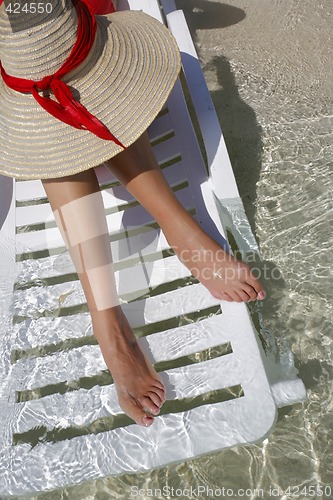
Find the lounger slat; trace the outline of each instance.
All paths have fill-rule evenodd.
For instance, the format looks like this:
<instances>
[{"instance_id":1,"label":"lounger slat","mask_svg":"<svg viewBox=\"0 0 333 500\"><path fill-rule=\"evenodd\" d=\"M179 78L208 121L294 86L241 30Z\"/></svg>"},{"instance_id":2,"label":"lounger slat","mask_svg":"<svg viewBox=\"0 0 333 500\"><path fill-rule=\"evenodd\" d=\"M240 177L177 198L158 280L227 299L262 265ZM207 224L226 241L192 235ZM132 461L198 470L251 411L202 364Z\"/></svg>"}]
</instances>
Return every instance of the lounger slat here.
<instances>
[{"instance_id":1,"label":"lounger slat","mask_svg":"<svg viewBox=\"0 0 333 500\"><path fill-rule=\"evenodd\" d=\"M66 340L69 350L70 340L81 340L83 344L84 339L88 340L93 334L90 315L86 312L74 315L55 318L50 318L28 319L14 326L12 352L16 351L19 359L25 356L33 357L46 354L45 348L54 347L53 352L60 351ZM204 311L196 323L189 318L188 322L172 328L167 323L168 319L161 319L155 322L157 333L151 334L147 333L152 344L155 359L160 360L169 349L171 358L178 349L189 349L194 352L216 344L226 342L230 339L230 335L226 330L217 307L215 314L210 312L214 306L207 307L208 317L204 317ZM218 340L213 340L217 333L212 331L214 324L218 330ZM167 330L167 346L163 336ZM176 321L183 316L175 314ZM141 329L145 325L141 324L135 327ZM122 307L126 310L127 303ZM147 308L152 307L148 302ZM72 343L73 349L76 344Z\"/></svg>"},{"instance_id":2,"label":"lounger slat","mask_svg":"<svg viewBox=\"0 0 333 500\"><path fill-rule=\"evenodd\" d=\"M150 228L127 238L111 241L111 249L113 262L116 268L120 267L132 266L144 260L156 260L162 257L162 252L170 254L170 247L162 231L158 228ZM57 278L71 274L76 274L76 270L68 251L63 247L56 251L51 255L47 257L36 259L31 258L24 261L25 272L20 274L16 280L18 286L37 279L41 280L53 278ZM65 277L65 281L69 280Z\"/></svg>"},{"instance_id":3,"label":"lounger slat","mask_svg":"<svg viewBox=\"0 0 333 500\"><path fill-rule=\"evenodd\" d=\"M149 128L148 130L149 136L151 141L155 141L173 132L173 127L171 119L169 113L166 113L156 119Z\"/></svg>"},{"instance_id":4,"label":"lounger slat","mask_svg":"<svg viewBox=\"0 0 333 500\"><path fill-rule=\"evenodd\" d=\"M16 198L17 202L22 203L32 200L38 200L46 198L46 194L42 182L38 180L29 180L18 182L16 184ZM157 161L162 164L177 156L180 151L176 138L171 138L166 141L168 146L155 145L153 148ZM155 140L173 131L170 116L166 115L158 118L156 125L152 126L151 139ZM96 168L98 178L101 184L103 183L115 181L115 177L106 167L102 166Z\"/></svg>"},{"instance_id":5,"label":"lounger slat","mask_svg":"<svg viewBox=\"0 0 333 500\"><path fill-rule=\"evenodd\" d=\"M264 395L259 404L249 406L243 398L215 404L202 406L192 409L191 414L187 411L176 414L170 414L157 418L153 428L148 429L135 425L117 429L109 432L102 432L74 438L70 442L77 457L86 457L87 461L84 473L90 480L112 474L121 474L125 463L129 472L135 473L149 469L152 460L158 466L163 465L170 455L171 449L176 461L186 460L189 453L197 455L204 453L216 451L222 443L223 447L232 447L236 435L241 443L247 443L256 441L260 435L261 428L258 424L258 414L264 422L265 428L270 430L274 422L274 415ZM10 458L13 463L19 463L16 472L16 489L24 491L28 487L32 490L41 491L45 486L50 488L53 478L36 476L32 483L28 472L32 469L37 470L40 463L41 445L31 448L24 445L16 445L12 451ZM43 444L42 451L47 454L50 463L66 463L69 442L66 447L62 441ZM62 478L68 485L73 479L73 472L71 467L66 467L62 472ZM245 417L253 422L253 426L245 428L239 433L239 424ZM211 429L207 422L219 423L218 433L212 434ZM107 460L99 461L99 450L107 450ZM5 467L10 465L4 453L0 452L0 458ZM142 446L145 442L145 453L142 455ZM196 439L198 430L201 440ZM168 439L164 439L167 432ZM130 455L127 449L131 449Z\"/></svg>"},{"instance_id":6,"label":"lounger slat","mask_svg":"<svg viewBox=\"0 0 333 500\"><path fill-rule=\"evenodd\" d=\"M39 346L45 347L46 346L55 345L70 339L79 339L93 335L91 321L90 313L79 313L75 315L60 317L43 317L36 319L30 318L13 325L13 334L12 353L17 351L21 352L33 349Z\"/></svg>"},{"instance_id":7,"label":"lounger slat","mask_svg":"<svg viewBox=\"0 0 333 500\"><path fill-rule=\"evenodd\" d=\"M55 220L49 203L30 205L17 207L16 212L16 227L45 223L45 221L52 222ZM114 210L118 207L124 208L135 200L122 185L111 188L107 188L102 191L103 202L106 210ZM175 164L170 166L166 169L164 169L163 173L171 187L176 187L187 180L181 161Z\"/></svg>"},{"instance_id":8,"label":"lounger slat","mask_svg":"<svg viewBox=\"0 0 333 500\"><path fill-rule=\"evenodd\" d=\"M182 155L182 149L177 137L172 137L164 142L157 144L154 148L154 152L156 159L160 165L162 165L177 157Z\"/></svg>"},{"instance_id":9,"label":"lounger slat","mask_svg":"<svg viewBox=\"0 0 333 500\"><path fill-rule=\"evenodd\" d=\"M191 410L191 419L188 411L177 414L171 414L157 418L154 427L148 429L134 425L108 432L97 433L75 438L70 441L76 456L86 457L85 477L91 480L103 476L109 476L111 472L118 474L122 473L125 462L128 471L134 473L149 469L152 459L157 466L163 465L170 455L172 449L176 461L186 460L188 453L199 455L206 452L216 451L221 444L225 447L231 447L236 435L243 444L256 441L260 435L260 427L258 423L258 414L263 418L266 429L271 429L274 422L274 415L264 396L259 404L249 406L242 397L236 401L227 401L213 405L200 406ZM54 482L47 476L46 485L44 476L42 481L38 475L32 483L29 474L30 468L37 470L40 463L41 446L37 446L32 449L24 445L17 445L11 452L11 462L20 464L16 471L16 488L22 490L28 487L39 492L44 486L49 487ZM43 449L51 463L65 463L69 448L61 441L43 444ZM73 481L73 472L70 466L62 471L62 478L67 484ZM252 428L245 428L239 433L239 422L246 418L254 422ZM219 422L218 433L212 434L208 421ZM99 461L99 450L108 450L108 460ZM9 467L9 463L4 454L0 452L0 459L5 466ZM145 453L142 455L142 443L145 443ZM201 439L197 439L198 426ZM168 439L164 439L167 432ZM127 449L131 449L130 455Z\"/></svg>"},{"instance_id":10,"label":"lounger slat","mask_svg":"<svg viewBox=\"0 0 333 500\"><path fill-rule=\"evenodd\" d=\"M37 200L42 199L46 197L45 191L41 181L39 180L26 180L28 181L16 182L16 199L18 202L22 202L33 199Z\"/></svg>"},{"instance_id":11,"label":"lounger slat","mask_svg":"<svg viewBox=\"0 0 333 500\"><path fill-rule=\"evenodd\" d=\"M204 311L211 308L218 309L219 303L208 291L198 284L187 286L170 291L164 292L163 296L157 295L122 304L122 308L132 327L133 328L141 328L145 325L150 325L163 322L178 317L180 325L184 316L184 323L187 323L185 316L195 311L200 319L199 311L203 311L201 316L205 316ZM57 342L71 338L79 338L86 335L87 328L89 328L89 321L84 314L63 317L66 327L65 331L59 323L63 318L52 318L38 317L34 319L27 319L25 326L30 325L30 329L24 334L19 332L18 337L21 348L28 347L42 346ZM36 339L33 339L33 333L35 327L38 334L40 343L36 343ZM15 331L20 331L20 324L15 325ZM85 318L81 327L82 315Z\"/></svg>"},{"instance_id":12,"label":"lounger slat","mask_svg":"<svg viewBox=\"0 0 333 500\"><path fill-rule=\"evenodd\" d=\"M17 233L17 240L19 253L26 251L38 251L46 249L51 250L64 247L64 243L59 230L57 227L51 227L37 231L25 232ZM124 229L128 230L132 230L138 226L147 225L154 223L152 218L144 208L140 206L128 207L126 212L121 211L107 215L107 222L110 235L115 235L124 231ZM193 199L190 191L187 187L175 193L178 198L185 208L189 210L193 208Z\"/></svg>"},{"instance_id":13,"label":"lounger slat","mask_svg":"<svg viewBox=\"0 0 333 500\"><path fill-rule=\"evenodd\" d=\"M120 297L126 299L128 295L131 300L140 298L152 292L163 284L170 283L191 276L187 268L175 256L161 260L150 262L124 269L115 272L115 280ZM13 310L17 316L38 317L45 311L53 311L56 315L60 313L60 308L76 307L85 303L83 291L79 281L75 280L67 283L62 283L50 286L35 286L22 290L17 290L15 293ZM163 301L164 297L161 290L160 300ZM110 304L110 308L115 304Z\"/></svg>"},{"instance_id":14,"label":"lounger slat","mask_svg":"<svg viewBox=\"0 0 333 500\"><path fill-rule=\"evenodd\" d=\"M185 266L180 263L177 257L170 257L163 260L148 262L115 272L115 280L120 298L128 296L132 299L142 297L159 286L183 278L189 277L190 273ZM14 303L14 313L18 316L35 317L40 315L40 311L58 311L62 307L76 307L86 303L80 282L78 280L67 283L63 283L51 286L36 286L23 290L19 290L15 292ZM106 306L112 307L116 304L112 302ZM29 297L33 297L33 300L29 300Z\"/></svg>"},{"instance_id":15,"label":"lounger slat","mask_svg":"<svg viewBox=\"0 0 333 500\"><path fill-rule=\"evenodd\" d=\"M80 390L66 393L60 397L56 395L51 395L41 399L25 402L21 411L15 432L25 432L37 425L44 425L50 429L66 420L66 425L87 425L95 419L110 415L116 415L124 412L118 404L115 386L113 384L106 387L99 387L92 391ZM167 381L166 386L166 396L176 400L197 397L213 390L217 390L238 385L240 381L240 377L237 367L237 360L229 355L196 364L168 370L160 375ZM86 367L86 372L82 372L82 376L91 376L95 373L90 367L86 357L78 357ZM70 360L56 359L63 366L69 367ZM46 380L53 379L43 367L43 374ZM89 412L77 411L78 408L89 408ZM63 376L66 381L66 371L63 369ZM77 361L74 356L74 371ZM34 369L31 365L31 373L34 373ZM96 348L96 356L100 356ZM219 376L222 371L224 377Z\"/></svg>"},{"instance_id":16,"label":"lounger slat","mask_svg":"<svg viewBox=\"0 0 333 500\"><path fill-rule=\"evenodd\" d=\"M98 345L91 346L85 346L75 349L54 354L47 357L23 359L17 362L15 369L20 376L18 388L21 390L32 390L66 381L71 385L71 381L86 377L94 377L102 371L108 370ZM144 339L139 339L142 349L149 354L149 358L154 362L169 361L198 352L194 349L194 345L187 346L183 349L179 348L178 357L172 356L174 353L160 332L157 339L153 343L152 335ZM230 373L237 371L234 365L230 371L230 363L234 363L232 354L227 354L224 356L219 356L211 361L211 363L217 359L222 359L224 376L221 380L218 388L225 387L239 383L242 378L238 375L237 381ZM160 353L161 357L160 359L154 348L161 340L166 349L164 353ZM208 338L208 343L206 348L215 347L217 339L213 334L211 339ZM202 380L209 380L209 373L202 373ZM178 387L187 386L180 379L176 384ZM222 343L228 339L228 335L224 338L222 334L220 342ZM43 380L40 379L39 373L43 373ZM195 335L192 330L190 338ZM180 339L178 334L177 339L180 345ZM170 334L167 330L163 335ZM178 395L177 398L183 397L183 395ZM199 362L193 364L199 366ZM70 367L70 377L68 373ZM202 392L207 392L207 388Z\"/></svg>"}]
</instances>

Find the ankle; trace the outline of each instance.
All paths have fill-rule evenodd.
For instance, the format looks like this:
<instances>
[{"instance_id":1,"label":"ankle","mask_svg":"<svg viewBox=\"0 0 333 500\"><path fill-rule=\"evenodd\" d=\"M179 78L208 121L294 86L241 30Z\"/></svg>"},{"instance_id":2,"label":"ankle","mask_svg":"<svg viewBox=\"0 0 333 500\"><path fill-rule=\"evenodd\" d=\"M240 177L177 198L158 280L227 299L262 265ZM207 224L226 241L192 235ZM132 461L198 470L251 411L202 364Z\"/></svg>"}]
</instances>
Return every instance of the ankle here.
<instances>
[{"instance_id":1,"label":"ankle","mask_svg":"<svg viewBox=\"0 0 333 500\"><path fill-rule=\"evenodd\" d=\"M126 340L127 342L132 340L133 336L133 333L120 306L116 306L102 311L95 311L91 313L92 323L94 334L98 341L110 339L115 342L118 338L121 341Z\"/></svg>"},{"instance_id":2,"label":"ankle","mask_svg":"<svg viewBox=\"0 0 333 500\"><path fill-rule=\"evenodd\" d=\"M121 323L124 316L121 306L116 306L105 309L99 310L96 309L92 310L90 308L90 313L93 323L98 323L109 322L109 321L117 323Z\"/></svg>"}]
</instances>

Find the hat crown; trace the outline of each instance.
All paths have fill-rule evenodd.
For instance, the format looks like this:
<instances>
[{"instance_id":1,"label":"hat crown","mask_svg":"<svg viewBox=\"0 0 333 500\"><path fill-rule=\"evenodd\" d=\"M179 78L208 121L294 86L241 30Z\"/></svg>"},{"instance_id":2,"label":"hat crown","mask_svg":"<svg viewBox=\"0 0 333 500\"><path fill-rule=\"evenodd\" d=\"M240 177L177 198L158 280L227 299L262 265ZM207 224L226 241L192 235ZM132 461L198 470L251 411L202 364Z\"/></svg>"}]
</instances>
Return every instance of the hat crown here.
<instances>
[{"instance_id":1,"label":"hat crown","mask_svg":"<svg viewBox=\"0 0 333 500\"><path fill-rule=\"evenodd\" d=\"M38 80L57 71L67 58L72 49L76 39L77 27L77 14L71 0L49 0L42 2L39 13L29 12L29 3L25 0L14 1L5 0L0 9L0 59L3 67L8 74L12 76L34 80ZM17 9L14 11L14 4ZM24 5L28 6L23 9Z\"/></svg>"}]
</instances>

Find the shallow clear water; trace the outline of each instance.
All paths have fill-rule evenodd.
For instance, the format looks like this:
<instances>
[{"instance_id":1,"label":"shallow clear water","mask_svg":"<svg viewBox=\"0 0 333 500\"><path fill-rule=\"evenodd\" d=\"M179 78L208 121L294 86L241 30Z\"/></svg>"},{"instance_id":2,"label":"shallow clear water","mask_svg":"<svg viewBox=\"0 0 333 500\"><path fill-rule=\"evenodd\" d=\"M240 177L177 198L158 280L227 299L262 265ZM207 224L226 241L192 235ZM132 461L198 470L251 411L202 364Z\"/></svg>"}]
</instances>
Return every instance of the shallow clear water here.
<instances>
[{"instance_id":1,"label":"shallow clear water","mask_svg":"<svg viewBox=\"0 0 333 500\"><path fill-rule=\"evenodd\" d=\"M287 339L294 353L297 367L308 391L308 402L279 410L279 416L275 430L263 444L237 447L181 464L162 468L148 473L102 479L59 491L38 495L39 499L101 500L114 498L134 498L138 488L143 491L139 498L151 498L153 489L162 489L161 495L156 491L153 498L174 498L171 488L183 490L192 486L194 490L187 498L197 498L198 487L217 489L227 488L234 492L234 498L333 498L333 493L325 495L302 489L321 484L333 487L332 321L333 317L332 295L333 195L332 107L333 95L330 51L333 37L333 5L331 0L321 0L316 3L305 0L227 0L214 2L206 0L178 0L178 6L184 9L194 36L213 98L219 114L240 190L250 221L258 239L263 259L270 270L266 284L268 295L263 306L266 327L281 339ZM262 490L242 497L237 493L238 488ZM272 487L279 487L281 491L269 494ZM207 490L199 498L210 498ZM289 494L281 492L290 486Z\"/></svg>"}]
</instances>

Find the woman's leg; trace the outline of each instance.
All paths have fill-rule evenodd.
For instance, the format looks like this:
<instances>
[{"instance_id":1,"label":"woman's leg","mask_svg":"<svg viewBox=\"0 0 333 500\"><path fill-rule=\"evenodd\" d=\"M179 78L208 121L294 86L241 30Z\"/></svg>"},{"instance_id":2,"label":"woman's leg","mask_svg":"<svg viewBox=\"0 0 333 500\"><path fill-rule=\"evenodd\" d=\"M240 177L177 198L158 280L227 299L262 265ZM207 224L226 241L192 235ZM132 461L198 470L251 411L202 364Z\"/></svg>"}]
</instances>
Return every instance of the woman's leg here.
<instances>
[{"instance_id":1,"label":"woman's leg","mask_svg":"<svg viewBox=\"0 0 333 500\"><path fill-rule=\"evenodd\" d=\"M257 299L263 299L265 295L262 284L253 275L250 269L245 263L239 262L222 249L213 239L208 236L180 204L164 178L157 164L151 148L146 132L142 137L126 150L107 162L108 166L126 188L148 211L160 225L170 245L192 274L200 280L216 298L239 302Z\"/></svg>"},{"instance_id":2,"label":"woman's leg","mask_svg":"<svg viewBox=\"0 0 333 500\"><path fill-rule=\"evenodd\" d=\"M92 169L75 175L58 179L44 180L43 184L60 230L71 255L83 288L91 315L94 332L102 351L106 363L113 377L117 390L119 402L124 411L139 424L147 426L153 422L153 418L145 412L157 415L165 399L164 386L151 365L144 357L136 341L133 333L119 305L113 271L110 243L102 198L94 170Z\"/></svg>"},{"instance_id":3,"label":"woman's leg","mask_svg":"<svg viewBox=\"0 0 333 500\"><path fill-rule=\"evenodd\" d=\"M93 169L64 178L42 181L59 226L76 268L86 296L95 334L107 365L111 372L116 385L120 404L126 413L139 424L150 425L154 420L146 411L156 415L165 399L164 387L160 379L140 350L130 327L119 305L115 286L110 245L103 204L95 173ZM179 203L163 177L154 158L146 133L135 144L109 161L109 166L118 178L133 195L155 218L180 259L216 298L237 302L264 298L263 285L252 275L248 266L237 261L217 245L200 227Z\"/></svg>"}]
</instances>

